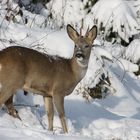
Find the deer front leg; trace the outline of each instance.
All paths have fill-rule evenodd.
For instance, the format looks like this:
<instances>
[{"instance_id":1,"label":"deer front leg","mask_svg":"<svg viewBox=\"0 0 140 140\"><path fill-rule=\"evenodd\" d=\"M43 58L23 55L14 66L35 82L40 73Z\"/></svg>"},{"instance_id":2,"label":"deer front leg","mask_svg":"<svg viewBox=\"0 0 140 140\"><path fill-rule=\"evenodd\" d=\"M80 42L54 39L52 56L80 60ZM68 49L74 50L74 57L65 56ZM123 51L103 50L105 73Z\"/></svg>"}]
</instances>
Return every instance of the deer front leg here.
<instances>
[{"instance_id":1,"label":"deer front leg","mask_svg":"<svg viewBox=\"0 0 140 140\"><path fill-rule=\"evenodd\" d=\"M59 117L61 121L61 123L64 133L68 133L68 131L65 118L64 104L64 97L59 95L54 95L53 97L54 103L58 113Z\"/></svg>"},{"instance_id":2,"label":"deer front leg","mask_svg":"<svg viewBox=\"0 0 140 140\"><path fill-rule=\"evenodd\" d=\"M51 131L53 131L53 125L54 111L53 104L52 97L44 97L45 104L45 108L47 112L48 118L48 129Z\"/></svg>"}]
</instances>

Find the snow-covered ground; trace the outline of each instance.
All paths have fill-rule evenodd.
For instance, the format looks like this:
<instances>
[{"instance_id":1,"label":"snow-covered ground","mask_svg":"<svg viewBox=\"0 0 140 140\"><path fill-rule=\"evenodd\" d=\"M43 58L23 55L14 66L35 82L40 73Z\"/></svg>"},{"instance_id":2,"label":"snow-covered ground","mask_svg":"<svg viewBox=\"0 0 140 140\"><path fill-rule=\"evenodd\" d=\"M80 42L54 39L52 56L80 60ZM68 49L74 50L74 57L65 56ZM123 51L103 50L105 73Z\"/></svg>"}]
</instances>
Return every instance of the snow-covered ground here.
<instances>
[{"instance_id":1,"label":"snow-covered ground","mask_svg":"<svg viewBox=\"0 0 140 140\"><path fill-rule=\"evenodd\" d=\"M23 139L31 140L64 140L93 140L91 139L100 140L107 140L118 139L127 140L125 139L132 140L139 140L140 136L140 120L139 106L137 107L137 111L134 113L132 109L133 108L132 99L135 105L134 98L133 100L132 96L127 99L126 93L120 97L115 97L115 95L103 101L95 101L92 103L86 103L85 100L73 94L66 98L65 103L65 107L67 119L69 130L69 134L62 134L62 131L58 116L55 114L54 125L54 132L49 132L46 127L47 127L47 115L45 114L42 97L35 95L32 99L31 95L26 96L28 97L21 96L21 92L17 97L17 101L21 102L21 98L23 103L32 105L36 103L41 105L37 107L17 107L17 108L22 119L22 122L17 119L13 118L7 114L5 110L0 110L0 140L18 140L16 139L25 140ZM123 108L120 108L118 104L122 104ZM115 112L117 108L117 113ZM135 107L134 105L134 111Z\"/></svg>"},{"instance_id":2,"label":"snow-covered ground","mask_svg":"<svg viewBox=\"0 0 140 140\"><path fill-rule=\"evenodd\" d=\"M67 121L69 132L68 134L63 134L58 115L55 112L54 125L54 129L53 133L47 130L48 125L46 112L45 111L43 98L38 95L29 94L25 96L22 90L18 92L14 99L14 102L18 111L22 121L9 116L5 108L0 110L0 140L70 140L140 140L140 78L134 75L133 72L138 70L138 65L132 63L128 60L134 61L140 59L140 52L136 50L140 47L138 38L127 49L119 48L121 47L116 45L114 46L106 45L100 48L98 47L93 48L91 55L88 72L82 83L83 84L90 86L96 85L97 80L98 81L96 73L100 71L108 72L112 87L115 91L104 99L91 100L88 103L82 96L82 94L77 95L76 90L70 95L65 98L65 108ZM38 27L44 19L42 16L37 15L33 23L32 20L35 15L28 12L29 11L23 11L30 17L27 25L8 22L3 18L6 12L1 10L0 23L1 23L0 36L0 50L10 45L20 45L38 50L39 51L47 53L51 55L56 55L67 58L72 57L74 45L68 36L65 29L59 30L53 30L49 28ZM108 61L105 63L106 67L101 69L102 63L102 58L98 63L96 57L100 58L101 55L113 60L113 62ZM100 44L100 40L96 39L94 44ZM20 16L16 18L21 22ZM126 54L123 58L122 54Z\"/></svg>"}]
</instances>

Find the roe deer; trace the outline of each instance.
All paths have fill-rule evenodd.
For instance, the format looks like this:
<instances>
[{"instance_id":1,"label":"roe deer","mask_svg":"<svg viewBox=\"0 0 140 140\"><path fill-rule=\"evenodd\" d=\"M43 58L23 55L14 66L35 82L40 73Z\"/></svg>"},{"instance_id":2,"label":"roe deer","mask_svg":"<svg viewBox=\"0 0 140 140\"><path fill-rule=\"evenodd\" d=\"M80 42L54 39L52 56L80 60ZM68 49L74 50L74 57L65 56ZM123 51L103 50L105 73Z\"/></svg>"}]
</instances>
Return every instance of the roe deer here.
<instances>
[{"instance_id":1,"label":"roe deer","mask_svg":"<svg viewBox=\"0 0 140 140\"><path fill-rule=\"evenodd\" d=\"M67 32L70 38L74 41L75 45L73 57L70 59L66 59L62 58L54 59L50 56L48 56L39 52L28 48L17 46L8 47L0 52L0 105L5 103L9 111L10 109L14 110L14 107L12 103L12 97L17 90L22 89L26 91L41 95L44 97L45 105L48 117L48 129L53 131L53 125L54 109L53 105L55 105L57 111L61 121L62 126L64 133L67 133L68 131L65 119L64 104L64 97L67 95L71 94L71 93L84 76L86 73L91 50L93 42L97 35L97 27L93 26L84 36L79 35L79 34L71 25L67 25Z\"/></svg>"}]
</instances>

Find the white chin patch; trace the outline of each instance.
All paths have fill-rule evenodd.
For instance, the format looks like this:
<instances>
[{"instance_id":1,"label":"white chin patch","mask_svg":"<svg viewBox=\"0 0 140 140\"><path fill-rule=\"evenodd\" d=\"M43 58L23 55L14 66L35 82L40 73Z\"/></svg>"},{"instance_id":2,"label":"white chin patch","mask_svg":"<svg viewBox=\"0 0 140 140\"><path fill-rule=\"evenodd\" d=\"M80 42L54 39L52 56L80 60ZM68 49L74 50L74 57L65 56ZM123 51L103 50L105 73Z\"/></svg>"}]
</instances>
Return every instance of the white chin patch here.
<instances>
[{"instance_id":1,"label":"white chin patch","mask_svg":"<svg viewBox=\"0 0 140 140\"><path fill-rule=\"evenodd\" d=\"M77 62L80 67L85 68L87 67L87 64L82 64L82 62L80 62L84 59L81 60L77 59Z\"/></svg>"},{"instance_id":2,"label":"white chin patch","mask_svg":"<svg viewBox=\"0 0 140 140\"><path fill-rule=\"evenodd\" d=\"M83 59L83 57L78 57L77 59L78 61L82 61Z\"/></svg>"}]
</instances>

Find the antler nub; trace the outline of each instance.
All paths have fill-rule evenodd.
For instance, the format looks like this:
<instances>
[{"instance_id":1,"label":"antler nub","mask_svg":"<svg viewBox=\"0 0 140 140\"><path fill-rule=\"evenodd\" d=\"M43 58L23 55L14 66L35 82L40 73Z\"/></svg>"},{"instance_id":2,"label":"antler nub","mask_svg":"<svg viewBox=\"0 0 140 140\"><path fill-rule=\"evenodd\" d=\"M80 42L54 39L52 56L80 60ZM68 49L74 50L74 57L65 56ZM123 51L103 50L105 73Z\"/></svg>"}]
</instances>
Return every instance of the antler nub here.
<instances>
[{"instance_id":1,"label":"antler nub","mask_svg":"<svg viewBox=\"0 0 140 140\"><path fill-rule=\"evenodd\" d=\"M82 18L81 25L80 32L80 36L82 36L82 33L84 21Z\"/></svg>"},{"instance_id":2,"label":"antler nub","mask_svg":"<svg viewBox=\"0 0 140 140\"><path fill-rule=\"evenodd\" d=\"M87 36L87 35L89 31L89 26L88 26L85 36Z\"/></svg>"}]
</instances>

